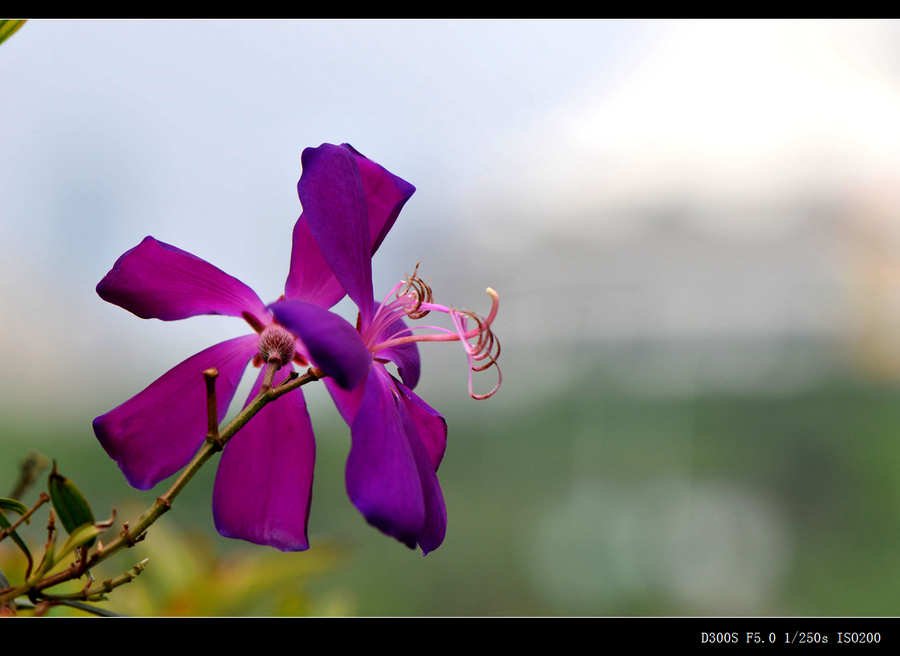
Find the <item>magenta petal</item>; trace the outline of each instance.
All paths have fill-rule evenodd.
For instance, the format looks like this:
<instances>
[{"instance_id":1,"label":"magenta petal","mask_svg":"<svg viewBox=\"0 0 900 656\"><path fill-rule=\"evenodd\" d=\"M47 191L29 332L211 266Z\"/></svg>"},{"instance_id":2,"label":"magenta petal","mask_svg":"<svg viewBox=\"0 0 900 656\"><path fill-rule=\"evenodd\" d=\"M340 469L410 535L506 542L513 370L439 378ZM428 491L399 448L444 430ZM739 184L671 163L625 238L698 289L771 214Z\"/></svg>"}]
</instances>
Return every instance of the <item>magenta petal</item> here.
<instances>
[{"instance_id":1,"label":"magenta petal","mask_svg":"<svg viewBox=\"0 0 900 656\"><path fill-rule=\"evenodd\" d=\"M119 465L129 483L137 489L149 489L187 464L204 441L207 429L206 388L202 371L215 366L219 373L216 383L218 418L223 419L248 362L258 350L258 335L249 335L221 343L207 349L176 366L130 400L93 421L94 432L104 449Z\"/></svg>"},{"instance_id":2,"label":"magenta petal","mask_svg":"<svg viewBox=\"0 0 900 656\"><path fill-rule=\"evenodd\" d=\"M346 467L346 483L349 497L370 524L403 542L410 548L414 548L425 523L426 506L418 464L394 395L389 384L374 366L365 382L364 396L351 428L352 444Z\"/></svg>"},{"instance_id":3,"label":"magenta petal","mask_svg":"<svg viewBox=\"0 0 900 656\"><path fill-rule=\"evenodd\" d=\"M307 528L313 478L315 447L313 431L302 392L298 389L283 396L266 406L227 443L217 472L213 500L213 512L217 530L224 536L274 547L283 551L300 551L308 549ZM263 367L248 399L248 403L258 395L265 371ZM278 384L289 375L291 367L287 366L277 371L274 382Z\"/></svg>"},{"instance_id":4,"label":"magenta petal","mask_svg":"<svg viewBox=\"0 0 900 656\"><path fill-rule=\"evenodd\" d=\"M303 300L329 309L343 297L344 291L322 254L312 235L305 217L301 216L294 227L291 266L285 289L285 297L289 300ZM351 153L358 167L369 227L370 254L374 255L393 225L403 206L415 191L415 187L364 156L347 144L343 144L340 148Z\"/></svg>"},{"instance_id":5,"label":"magenta petal","mask_svg":"<svg viewBox=\"0 0 900 656\"><path fill-rule=\"evenodd\" d=\"M364 383L351 390L345 390L338 386L333 379L326 377L323 381L331 396L340 415L348 426L352 426L360 405L362 401L365 389Z\"/></svg>"},{"instance_id":6,"label":"magenta petal","mask_svg":"<svg viewBox=\"0 0 900 656\"><path fill-rule=\"evenodd\" d=\"M271 320L262 301L248 286L205 261L187 252L148 236L139 245L122 255L96 288L98 295L106 301L119 306L142 318L156 318L168 321L206 314L213 314L241 317L246 311L266 326Z\"/></svg>"},{"instance_id":7,"label":"magenta petal","mask_svg":"<svg viewBox=\"0 0 900 656\"><path fill-rule=\"evenodd\" d=\"M382 475L391 480L395 479L394 471L399 467L408 481L412 478L406 455L392 457L379 452L378 439L388 440L395 450L403 451L403 445L397 435L404 433L413 459L422 494L424 521L414 538L426 554L442 544L446 530L446 509L436 473L446 446L447 427L443 417L395 379L388 380L385 371L377 365L372 367L366 381L355 390L344 391L327 378L325 382L339 412L352 429L353 445L347 467L347 483L349 496L371 524L410 545L405 534L396 530L394 523L396 499L381 501L380 496L385 490L380 482ZM412 490L395 494L416 494L414 485L408 485ZM386 470L370 474L367 470L382 467ZM391 388L399 394L402 403L395 403L396 396ZM385 458L389 464L383 465L380 458ZM378 400L376 393L385 397Z\"/></svg>"},{"instance_id":8,"label":"magenta petal","mask_svg":"<svg viewBox=\"0 0 900 656\"><path fill-rule=\"evenodd\" d=\"M301 215L293 229L293 244L291 256L290 270L285 287L285 299L290 300L300 300L326 308L332 307L345 295L345 291L326 262L311 233L305 218Z\"/></svg>"},{"instance_id":9,"label":"magenta petal","mask_svg":"<svg viewBox=\"0 0 900 656\"><path fill-rule=\"evenodd\" d=\"M400 409L410 446L414 456L421 483L425 510L425 520L417 538L417 542L422 549L424 555L438 548L442 543L446 533L447 517L445 505L442 493L433 464L420 438L415 423L406 411L410 406L401 403Z\"/></svg>"},{"instance_id":10,"label":"magenta petal","mask_svg":"<svg viewBox=\"0 0 900 656\"><path fill-rule=\"evenodd\" d=\"M273 304L269 308L279 322L298 337L306 347L315 365L321 369L345 389L352 389L358 386L366 375L372 361L372 356L356 329L340 316L318 306L300 301L280 301Z\"/></svg>"},{"instance_id":11,"label":"magenta petal","mask_svg":"<svg viewBox=\"0 0 900 656\"><path fill-rule=\"evenodd\" d=\"M348 149L323 143L319 148L306 148L301 155L303 170L298 185L298 193L303 209L303 215L324 258L347 293L362 311L363 329L374 313L371 268L371 245L365 195L360 173L355 157Z\"/></svg>"},{"instance_id":12,"label":"magenta petal","mask_svg":"<svg viewBox=\"0 0 900 656\"><path fill-rule=\"evenodd\" d=\"M366 200L370 237L372 241L371 254L375 253L392 227L403 206L415 191L415 187L411 184L391 173L375 162L367 158L348 144L342 144L342 147L348 149L354 154L360 173Z\"/></svg>"},{"instance_id":13,"label":"magenta petal","mask_svg":"<svg viewBox=\"0 0 900 656\"><path fill-rule=\"evenodd\" d=\"M428 454L434 471L437 471L444 455L447 441L447 423L443 416L427 404L404 385L395 381L396 387L402 395L405 407L413 423L414 429L426 450Z\"/></svg>"}]
</instances>

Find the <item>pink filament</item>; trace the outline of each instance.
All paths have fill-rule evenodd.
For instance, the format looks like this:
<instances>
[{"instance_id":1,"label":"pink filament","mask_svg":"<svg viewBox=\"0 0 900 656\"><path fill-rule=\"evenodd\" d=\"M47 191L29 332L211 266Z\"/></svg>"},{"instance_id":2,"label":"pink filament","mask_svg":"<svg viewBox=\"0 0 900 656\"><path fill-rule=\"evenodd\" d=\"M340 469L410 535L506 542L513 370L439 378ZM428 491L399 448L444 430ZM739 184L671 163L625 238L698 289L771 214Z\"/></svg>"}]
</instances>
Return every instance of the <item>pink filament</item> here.
<instances>
[{"instance_id":1,"label":"pink filament","mask_svg":"<svg viewBox=\"0 0 900 656\"><path fill-rule=\"evenodd\" d=\"M497 314L499 306L499 295L489 287L486 292L492 297L491 311L486 319L482 319L472 312L457 310L429 302L422 302L417 293L413 292L398 296L395 301L387 301L408 282L402 282L393 288L377 311L364 337L372 353L376 354L385 349L404 344L430 341L434 342L459 341L463 344L469 364L469 394L474 399L481 400L489 398L499 390L502 382L502 374L497 363L500 353L500 345L490 328ZM438 326L417 326L400 331L389 339L374 345L370 344L393 323L401 309L407 317L418 318L432 310L449 314L456 330L452 331ZM498 381L495 387L487 394L475 394L472 385L472 373L483 371L493 366L497 367ZM442 334L433 333L417 335L410 334L413 329L426 329L436 331ZM468 318L474 319L478 324L476 328L468 330ZM485 365L475 365L482 360L490 360ZM477 338L477 342L472 345L469 340ZM496 343L496 354L492 353Z\"/></svg>"}]
</instances>

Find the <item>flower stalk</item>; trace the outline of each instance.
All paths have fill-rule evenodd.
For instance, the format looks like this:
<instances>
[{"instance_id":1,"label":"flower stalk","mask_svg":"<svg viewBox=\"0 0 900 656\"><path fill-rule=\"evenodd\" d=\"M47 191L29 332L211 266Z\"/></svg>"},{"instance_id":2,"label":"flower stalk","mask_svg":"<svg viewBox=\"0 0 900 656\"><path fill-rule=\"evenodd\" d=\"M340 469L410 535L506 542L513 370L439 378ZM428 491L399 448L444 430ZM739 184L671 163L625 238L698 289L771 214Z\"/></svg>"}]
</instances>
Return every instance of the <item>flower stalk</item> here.
<instances>
[{"instance_id":1,"label":"flower stalk","mask_svg":"<svg viewBox=\"0 0 900 656\"><path fill-rule=\"evenodd\" d=\"M27 594L34 599L41 598L56 601L76 599L91 601L101 600L102 594L133 580L146 566L146 559L129 571L94 588L71 595L58 595L36 594L61 583L81 577L88 569L107 559L122 549L130 547L143 539L148 528L172 507L173 501L205 463L216 453L220 451L229 440L269 403L288 393L325 376L324 372L315 368L310 368L304 375L293 375L277 386L261 392L217 435L217 439L206 442L171 487L151 505L131 528L126 521L124 530L108 546L99 543L94 553L88 558L85 549L82 553L82 557L65 570L45 577L68 548L56 553L56 537L55 518L51 509L48 525L48 538L43 559L35 572L27 574L25 583L0 592L0 605ZM208 397L215 397L215 376L208 370L203 372L207 385ZM48 500L43 498L32 511Z\"/></svg>"},{"instance_id":2,"label":"flower stalk","mask_svg":"<svg viewBox=\"0 0 900 656\"><path fill-rule=\"evenodd\" d=\"M142 538L147 529L163 514L171 508L173 501L205 463L217 452L266 405L287 393L309 383L321 379L325 374L320 370L310 367L305 374L267 391L262 392L219 433L216 440L205 444L165 494L157 498L156 502L140 517L135 525L128 529L103 549L102 553L96 553L92 558L92 564L101 562L123 548L131 546ZM212 393L216 393L213 384Z\"/></svg>"}]
</instances>

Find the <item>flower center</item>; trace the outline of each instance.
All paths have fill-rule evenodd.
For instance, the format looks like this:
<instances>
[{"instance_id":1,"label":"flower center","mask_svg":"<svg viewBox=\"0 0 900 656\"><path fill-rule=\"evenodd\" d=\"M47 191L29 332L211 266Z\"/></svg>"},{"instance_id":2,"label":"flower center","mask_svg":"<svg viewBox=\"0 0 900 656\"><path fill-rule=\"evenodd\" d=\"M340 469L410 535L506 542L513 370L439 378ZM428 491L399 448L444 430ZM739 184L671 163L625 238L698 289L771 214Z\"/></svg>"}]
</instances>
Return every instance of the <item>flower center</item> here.
<instances>
[{"instance_id":1,"label":"flower center","mask_svg":"<svg viewBox=\"0 0 900 656\"><path fill-rule=\"evenodd\" d=\"M262 331L259 338L259 355L263 362L276 364L281 367L289 363L295 354L295 338L288 330L277 324L271 324Z\"/></svg>"}]
</instances>

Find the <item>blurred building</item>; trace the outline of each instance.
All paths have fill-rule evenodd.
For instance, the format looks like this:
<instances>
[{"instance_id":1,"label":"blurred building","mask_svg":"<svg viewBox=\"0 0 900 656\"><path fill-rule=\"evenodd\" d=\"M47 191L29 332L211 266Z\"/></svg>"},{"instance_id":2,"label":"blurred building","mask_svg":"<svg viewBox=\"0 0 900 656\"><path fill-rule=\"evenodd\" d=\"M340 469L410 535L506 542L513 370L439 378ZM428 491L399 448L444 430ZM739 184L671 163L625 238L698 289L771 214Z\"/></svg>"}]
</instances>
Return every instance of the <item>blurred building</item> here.
<instances>
[{"instance_id":1,"label":"blurred building","mask_svg":"<svg viewBox=\"0 0 900 656\"><path fill-rule=\"evenodd\" d=\"M525 256L521 252L493 253L488 272L504 299L503 334L507 341L544 358L552 351L575 367L595 358L613 365L626 377L642 380L637 384L690 390L721 387L777 389L817 377L846 363L842 351L850 331L842 210L838 203L813 198L779 210L793 216L788 230L736 235L710 230L707 222L698 222L689 207L638 208L622 219L640 227L618 237L577 239L567 232L547 233ZM475 256L469 266L477 267L481 259Z\"/></svg>"}]
</instances>

